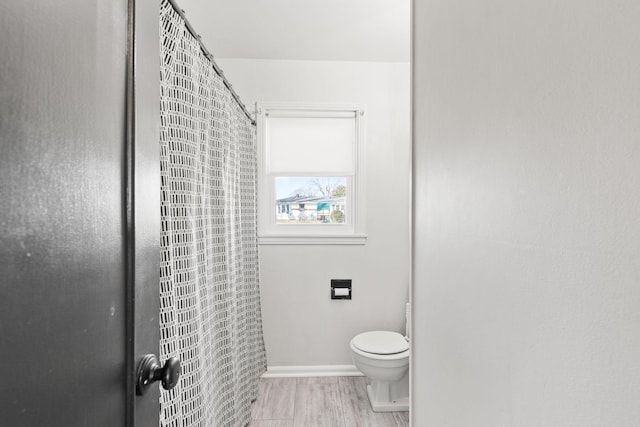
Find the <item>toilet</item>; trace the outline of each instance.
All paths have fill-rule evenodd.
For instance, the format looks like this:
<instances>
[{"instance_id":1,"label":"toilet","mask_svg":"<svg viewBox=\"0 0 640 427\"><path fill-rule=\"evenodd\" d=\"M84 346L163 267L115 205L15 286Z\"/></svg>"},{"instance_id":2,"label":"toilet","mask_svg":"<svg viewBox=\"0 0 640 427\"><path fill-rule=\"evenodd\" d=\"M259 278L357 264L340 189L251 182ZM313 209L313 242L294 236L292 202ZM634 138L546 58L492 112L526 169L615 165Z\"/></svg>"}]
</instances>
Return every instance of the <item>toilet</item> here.
<instances>
[{"instance_id":1,"label":"toilet","mask_svg":"<svg viewBox=\"0 0 640 427\"><path fill-rule=\"evenodd\" d=\"M384 331L370 331L356 335L350 342L353 363L368 379L367 393L374 412L409 411L409 339L398 332ZM407 304L407 319L409 307Z\"/></svg>"}]
</instances>

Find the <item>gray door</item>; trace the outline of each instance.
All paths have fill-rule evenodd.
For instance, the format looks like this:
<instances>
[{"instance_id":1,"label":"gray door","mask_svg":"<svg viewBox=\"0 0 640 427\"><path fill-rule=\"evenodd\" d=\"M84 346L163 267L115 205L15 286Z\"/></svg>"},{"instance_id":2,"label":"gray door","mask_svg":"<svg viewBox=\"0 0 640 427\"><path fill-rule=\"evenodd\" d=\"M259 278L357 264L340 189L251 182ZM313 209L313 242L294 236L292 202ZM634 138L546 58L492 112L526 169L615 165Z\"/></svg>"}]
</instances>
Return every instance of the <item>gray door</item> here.
<instances>
[{"instance_id":1,"label":"gray door","mask_svg":"<svg viewBox=\"0 0 640 427\"><path fill-rule=\"evenodd\" d=\"M82 0L63 1L8 0L0 2L0 424L8 426L126 426L158 426L158 389L142 397L135 397L133 376L136 361L142 354L158 352L158 255L159 224L158 99L158 1ZM134 41L137 56L131 55Z\"/></svg>"}]
</instances>

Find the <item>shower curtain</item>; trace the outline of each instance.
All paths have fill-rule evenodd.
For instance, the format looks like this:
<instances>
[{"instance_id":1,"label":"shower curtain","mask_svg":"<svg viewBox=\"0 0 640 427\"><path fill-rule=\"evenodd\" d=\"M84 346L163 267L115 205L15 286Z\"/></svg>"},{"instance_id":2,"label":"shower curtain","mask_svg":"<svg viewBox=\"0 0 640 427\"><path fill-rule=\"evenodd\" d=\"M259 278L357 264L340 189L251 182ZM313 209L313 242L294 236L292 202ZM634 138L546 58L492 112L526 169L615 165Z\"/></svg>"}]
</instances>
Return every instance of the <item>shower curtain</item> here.
<instances>
[{"instance_id":1,"label":"shower curtain","mask_svg":"<svg viewBox=\"0 0 640 427\"><path fill-rule=\"evenodd\" d=\"M182 373L178 386L169 391L162 390L160 426L245 427L251 419L251 401L257 397L257 377L266 370L259 295L256 217L256 146L255 129L200 47L200 42L189 32L184 20L167 0L161 1L161 140L161 221L160 328L161 335L160 352L162 361L175 355L181 359Z\"/></svg>"}]
</instances>

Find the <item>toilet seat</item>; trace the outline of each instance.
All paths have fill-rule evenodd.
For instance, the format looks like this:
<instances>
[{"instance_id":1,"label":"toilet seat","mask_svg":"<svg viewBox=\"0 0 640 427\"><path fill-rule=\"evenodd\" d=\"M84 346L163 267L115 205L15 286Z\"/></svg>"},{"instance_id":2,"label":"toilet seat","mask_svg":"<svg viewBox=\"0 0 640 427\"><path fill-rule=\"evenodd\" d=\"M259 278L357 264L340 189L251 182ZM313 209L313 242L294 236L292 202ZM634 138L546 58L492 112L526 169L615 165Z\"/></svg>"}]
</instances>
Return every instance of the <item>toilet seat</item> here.
<instances>
[{"instance_id":1,"label":"toilet seat","mask_svg":"<svg viewBox=\"0 0 640 427\"><path fill-rule=\"evenodd\" d=\"M402 353L409 349L409 344L403 335L395 332L385 331L372 331L368 332L362 333L353 338L352 343L355 348L366 353L380 355L392 355Z\"/></svg>"}]
</instances>

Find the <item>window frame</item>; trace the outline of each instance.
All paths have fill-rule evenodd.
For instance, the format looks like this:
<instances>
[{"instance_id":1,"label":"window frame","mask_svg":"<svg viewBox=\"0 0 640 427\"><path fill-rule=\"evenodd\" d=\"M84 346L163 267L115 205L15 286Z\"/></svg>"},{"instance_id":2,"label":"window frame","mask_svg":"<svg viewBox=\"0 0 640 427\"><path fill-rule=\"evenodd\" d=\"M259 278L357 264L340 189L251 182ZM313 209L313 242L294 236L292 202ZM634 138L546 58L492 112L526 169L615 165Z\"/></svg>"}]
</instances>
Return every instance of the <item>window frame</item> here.
<instances>
[{"instance_id":1,"label":"window frame","mask_svg":"<svg viewBox=\"0 0 640 427\"><path fill-rule=\"evenodd\" d=\"M258 154L258 240L260 245L296 244L364 245L368 236L365 232L365 204L364 125L364 108L357 104L312 104L290 103L256 103ZM275 212L275 175L273 175L269 164L268 117L272 113L279 117L344 117L344 113L353 113L355 129L353 152L353 176L347 176L347 220L345 224L277 224ZM276 176L301 176L336 177L345 175L316 171L306 171L299 173Z\"/></svg>"}]
</instances>

